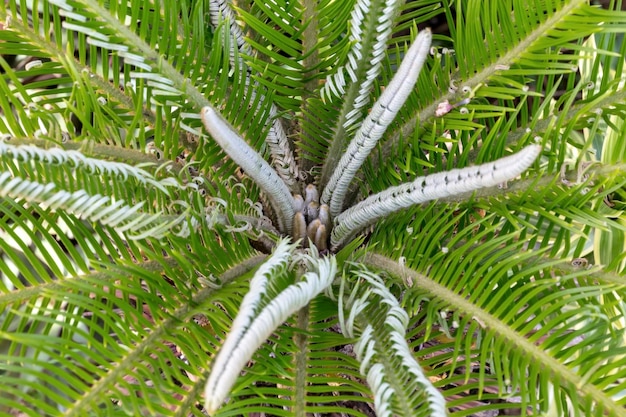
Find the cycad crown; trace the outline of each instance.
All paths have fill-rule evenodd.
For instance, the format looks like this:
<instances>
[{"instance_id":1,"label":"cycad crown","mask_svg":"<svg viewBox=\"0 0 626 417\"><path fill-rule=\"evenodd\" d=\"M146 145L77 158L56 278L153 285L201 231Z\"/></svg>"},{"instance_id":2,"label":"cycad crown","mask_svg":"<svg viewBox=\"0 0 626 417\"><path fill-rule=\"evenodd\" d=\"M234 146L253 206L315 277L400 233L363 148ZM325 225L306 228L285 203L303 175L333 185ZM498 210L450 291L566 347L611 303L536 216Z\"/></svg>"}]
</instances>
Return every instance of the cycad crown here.
<instances>
[{"instance_id":1,"label":"cycad crown","mask_svg":"<svg viewBox=\"0 0 626 417\"><path fill-rule=\"evenodd\" d=\"M0 277L0 414L53 415L332 415L427 416L495 414L624 415L624 309L623 142L626 111L623 85L626 45L616 37L626 31L626 18L616 2L607 10L576 0L531 2L414 0L300 1L140 1L42 0L0 4Z\"/></svg>"}]
</instances>

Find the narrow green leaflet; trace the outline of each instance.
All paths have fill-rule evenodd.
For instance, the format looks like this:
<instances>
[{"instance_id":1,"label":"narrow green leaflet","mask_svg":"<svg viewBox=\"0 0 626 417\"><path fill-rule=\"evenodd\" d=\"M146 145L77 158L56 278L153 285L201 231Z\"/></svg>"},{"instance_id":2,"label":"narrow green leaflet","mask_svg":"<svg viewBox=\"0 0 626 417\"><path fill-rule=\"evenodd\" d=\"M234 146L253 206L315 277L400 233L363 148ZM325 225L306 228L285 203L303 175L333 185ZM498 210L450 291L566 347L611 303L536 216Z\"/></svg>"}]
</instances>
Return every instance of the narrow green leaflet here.
<instances>
[{"instance_id":1,"label":"narrow green leaflet","mask_svg":"<svg viewBox=\"0 0 626 417\"><path fill-rule=\"evenodd\" d=\"M188 0L14 0L0 3L0 414L14 416L216 415L471 416L517 415L626 416L625 213L626 17L621 1L427 0L272 1Z\"/></svg>"}]
</instances>

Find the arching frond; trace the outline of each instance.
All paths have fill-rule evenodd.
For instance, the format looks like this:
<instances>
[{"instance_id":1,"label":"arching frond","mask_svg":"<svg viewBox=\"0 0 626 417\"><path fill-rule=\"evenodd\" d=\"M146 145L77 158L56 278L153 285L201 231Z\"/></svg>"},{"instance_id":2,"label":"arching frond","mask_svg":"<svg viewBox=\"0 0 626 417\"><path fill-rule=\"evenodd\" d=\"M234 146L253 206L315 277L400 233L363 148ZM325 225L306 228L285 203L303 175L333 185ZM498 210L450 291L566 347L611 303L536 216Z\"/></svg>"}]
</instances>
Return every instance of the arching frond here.
<instances>
[{"instance_id":1,"label":"arching frond","mask_svg":"<svg viewBox=\"0 0 626 417\"><path fill-rule=\"evenodd\" d=\"M426 30L420 33L412 46L408 50L403 61L391 82L377 101L350 143L324 190L321 202L329 205L331 216L337 216L341 211L348 188L356 173L384 133L386 129L402 106L412 89L416 81L430 48L431 40L430 30Z\"/></svg>"},{"instance_id":2,"label":"arching frond","mask_svg":"<svg viewBox=\"0 0 626 417\"><path fill-rule=\"evenodd\" d=\"M569 260L551 260L544 255L550 251L550 246L538 251L524 250L527 241L502 232L495 235L493 229L474 223L465 227L478 233L472 240L461 244L457 237L448 242L444 238L434 239L419 251L430 255L428 276L417 274L400 262L370 254L366 263L389 271L415 289L404 295L405 304L416 323L421 323L414 331L420 344L433 344L431 350L421 352L430 359L423 365L437 369L447 387L479 388L479 394L451 400L448 406L470 411L470 401L477 401L493 392L508 392L521 398L521 405L508 406L523 409L543 401L546 408L553 405L567 413L586 415L601 408L607 414L622 415L610 395L600 393L597 386L605 386L602 379L579 384L581 373L589 375L583 368L618 363L622 360L621 343L614 336L624 324L615 317L616 309L621 310L621 303L608 295L623 292L623 279L572 264ZM452 354L436 340L453 336ZM543 378L541 369L549 369L550 377ZM452 388L445 392L449 399L457 390ZM616 391L622 380L615 378ZM407 259L416 259L406 250Z\"/></svg>"},{"instance_id":3,"label":"arching frond","mask_svg":"<svg viewBox=\"0 0 626 417\"><path fill-rule=\"evenodd\" d=\"M254 352L271 334L278 327L293 313L306 305L318 294L331 284L337 271L335 258L316 259L308 258L302 259L311 264L312 270L304 274L303 280L289 286L271 298L263 308L256 312L250 311L248 305L250 299L258 300L258 294L252 294L244 300L232 331L227 338L215 361L205 389L206 409L212 415L224 400L243 366L251 357ZM250 313L256 313L254 319L250 320ZM257 284L255 280L250 284Z\"/></svg>"},{"instance_id":4,"label":"arching frond","mask_svg":"<svg viewBox=\"0 0 626 417\"><path fill-rule=\"evenodd\" d=\"M342 213L335 219L335 227L331 236L331 245L335 247L340 245L348 238L352 236L361 228L366 227L378 219L411 206L461 193L466 193L481 188L492 187L517 177L533 163L541 151L541 145L530 145L518 153L487 164L450 171L425 177L419 177L411 183L403 184L372 196Z\"/></svg>"},{"instance_id":5,"label":"arching frond","mask_svg":"<svg viewBox=\"0 0 626 417\"><path fill-rule=\"evenodd\" d=\"M19 247L23 254L20 258L14 249L4 248L3 258L15 259L20 275L18 281L5 271L5 277L16 283L16 289L0 295L3 308L1 332L3 391L0 406L4 411L29 408L31 413L79 415L100 408L105 415L120 412L132 413L170 414L177 409L184 413L193 412L195 401L186 402L184 398L194 398L195 380L201 378L207 352L214 351L215 338L207 329L223 329L226 313L218 308L202 316L196 306L209 305L215 298L225 305L240 290L224 288L230 281L243 275L262 261L262 257L228 254L231 263L238 259L242 263L231 268L218 262L207 265L205 260L210 257L226 261L224 248L211 244L201 247L187 240L195 249L195 256L184 256L171 250L168 255L157 258L149 246L128 241L123 245L113 245L122 238L112 230L97 232L65 216L66 229L56 240L49 240L45 227L60 224L44 211L39 211L40 219L36 219L32 227L39 237L30 244L22 239ZM153 405L140 405L134 399L138 398L168 398L163 401L152 401ZM58 259L66 259L67 272L59 271L53 256L53 248ZM223 243L232 245L227 235L222 235ZM169 243L181 247L177 237ZM50 339L49 343L40 343L43 337ZM142 256L152 260L137 262ZM154 377L162 371L166 378Z\"/></svg>"},{"instance_id":6,"label":"arching frond","mask_svg":"<svg viewBox=\"0 0 626 417\"><path fill-rule=\"evenodd\" d=\"M358 0L142 1L41 0L0 2L0 415L196 415L364 416L396 414L625 416L624 268L626 179L624 175L626 15L620 2L489 0Z\"/></svg>"},{"instance_id":7,"label":"arching frond","mask_svg":"<svg viewBox=\"0 0 626 417\"><path fill-rule=\"evenodd\" d=\"M431 77L423 77L416 87L425 93L421 97L433 97L419 105L419 110L410 115L390 134L391 140L388 146L402 137L410 137L415 130L418 121L428 133L435 126L435 132L457 129L461 121L477 120L492 117L487 113L493 110L483 106L487 101L495 99L506 108L515 108L516 99L537 93L547 93L560 80L559 76L564 75L570 79L565 90L573 89L576 78L578 60L593 58L593 52L579 45L579 41L599 32L599 26L610 25L610 31L622 31L624 26L623 18L616 16L609 18L610 11L590 6L586 1L560 1L550 2L543 7L529 8L523 1L505 3L493 3L475 2L465 3L455 10L457 18L451 22L451 31L464 33L463 37L457 36L454 44L445 46L445 54L439 51L441 63ZM464 102L463 108L468 111L464 118L454 113L445 115L441 123L436 123L439 106ZM447 74L442 71L452 55L456 63ZM534 127L538 120L534 119L530 127L536 135L543 131ZM608 57L614 56L615 52L604 50L601 55ZM535 106L539 106L541 101L533 101ZM466 132L471 127L464 123ZM592 111L587 107L585 114ZM425 142L422 149L428 149Z\"/></svg>"},{"instance_id":8,"label":"arching frond","mask_svg":"<svg viewBox=\"0 0 626 417\"><path fill-rule=\"evenodd\" d=\"M378 416L403 415L447 416L447 411L445 399L429 380L413 356L406 341L405 333L407 329L409 318L394 296L385 285L380 277L367 270L351 271L362 283L356 282L345 306L349 311L347 320L340 323L343 331L348 337L354 338L358 332L358 340L354 347L357 358L361 363L360 370L362 374L367 376L367 380L373 392ZM339 297L344 298L343 284ZM419 398L419 403L412 403L415 398ZM419 391L418 395L414 395L414 390Z\"/></svg>"}]
</instances>

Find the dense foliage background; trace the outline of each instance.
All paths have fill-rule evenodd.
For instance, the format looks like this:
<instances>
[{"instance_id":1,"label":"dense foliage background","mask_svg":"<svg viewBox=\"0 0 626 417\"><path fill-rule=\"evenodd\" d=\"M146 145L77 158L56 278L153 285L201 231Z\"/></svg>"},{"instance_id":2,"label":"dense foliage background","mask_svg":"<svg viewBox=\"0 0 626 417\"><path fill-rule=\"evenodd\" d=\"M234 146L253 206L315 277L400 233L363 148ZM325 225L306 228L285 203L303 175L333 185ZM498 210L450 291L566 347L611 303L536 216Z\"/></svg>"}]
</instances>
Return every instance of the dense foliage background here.
<instances>
[{"instance_id":1,"label":"dense foliage background","mask_svg":"<svg viewBox=\"0 0 626 417\"><path fill-rule=\"evenodd\" d=\"M340 268L334 284L276 330L247 363L219 415L430 415L431 386L446 398L449 415L626 416L625 269L624 163L626 152L624 65L626 18L621 1L544 0L282 1L127 0L123 1L57 0L8 1L0 5L0 412L6 415L205 415L203 392L215 356L229 331L251 279L281 236L276 218L256 183L203 131L199 114L204 105L216 107L248 144L293 182L288 186L295 194L312 182L322 190L341 153L373 103L391 80L409 44L420 30L433 29L433 46L413 92L360 172L348 204L419 176L496 160L534 142L543 145L541 156L523 176L506 184L427 203L390 215L329 256ZM399 345L388 323L391 295L407 314L405 341L428 379L420 382L394 353ZM304 275L300 264L286 262L274 270L266 303ZM295 159L281 158L267 138L279 119ZM364 361L353 345L370 325L373 355ZM373 363L380 364L386 391L374 389L365 376ZM294 260L303 251L290 248Z\"/></svg>"}]
</instances>

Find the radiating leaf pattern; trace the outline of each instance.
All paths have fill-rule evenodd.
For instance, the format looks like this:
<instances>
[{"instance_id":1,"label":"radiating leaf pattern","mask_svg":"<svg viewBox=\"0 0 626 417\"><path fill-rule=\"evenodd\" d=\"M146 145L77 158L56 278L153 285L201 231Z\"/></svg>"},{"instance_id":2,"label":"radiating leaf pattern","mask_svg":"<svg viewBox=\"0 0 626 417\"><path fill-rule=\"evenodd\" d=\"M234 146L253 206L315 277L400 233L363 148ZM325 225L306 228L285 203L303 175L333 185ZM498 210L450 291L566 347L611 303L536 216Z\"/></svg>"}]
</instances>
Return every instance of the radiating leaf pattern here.
<instances>
[{"instance_id":1,"label":"radiating leaf pattern","mask_svg":"<svg viewBox=\"0 0 626 417\"><path fill-rule=\"evenodd\" d=\"M445 415L461 416L532 415L626 416L624 236L624 171L626 16L620 1L549 0L540 2L487 0L213 1L14 0L0 3L0 415L208 415ZM415 44L420 63L410 77L404 77Z\"/></svg>"}]
</instances>

